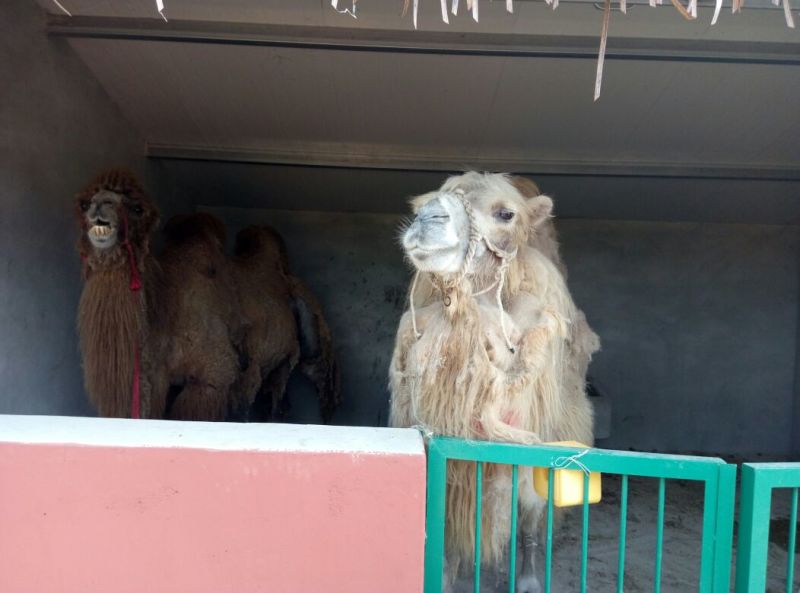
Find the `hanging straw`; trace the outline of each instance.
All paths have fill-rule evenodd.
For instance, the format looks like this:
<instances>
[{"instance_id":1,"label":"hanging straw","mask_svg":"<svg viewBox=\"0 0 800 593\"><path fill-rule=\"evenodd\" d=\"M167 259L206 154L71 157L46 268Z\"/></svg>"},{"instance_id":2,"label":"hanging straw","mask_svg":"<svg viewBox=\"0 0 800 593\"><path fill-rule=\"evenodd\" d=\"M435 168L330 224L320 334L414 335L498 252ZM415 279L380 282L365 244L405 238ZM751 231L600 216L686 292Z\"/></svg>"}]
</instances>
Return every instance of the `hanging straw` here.
<instances>
[{"instance_id":1,"label":"hanging straw","mask_svg":"<svg viewBox=\"0 0 800 593\"><path fill-rule=\"evenodd\" d=\"M714 13L713 16L711 23L712 26L715 25L721 12L722 6L722 0L716 0Z\"/></svg>"},{"instance_id":2,"label":"hanging straw","mask_svg":"<svg viewBox=\"0 0 800 593\"><path fill-rule=\"evenodd\" d=\"M687 20L693 20L694 18L689 10L680 3L680 0L671 0L671 2L681 15ZM690 3L690 9L691 7L691 1Z\"/></svg>"},{"instance_id":3,"label":"hanging straw","mask_svg":"<svg viewBox=\"0 0 800 593\"><path fill-rule=\"evenodd\" d=\"M791 13L791 8L788 0L783 0L783 6L786 23L788 27L794 29L795 25L793 17Z\"/></svg>"},{"instance_id":4,"label":"hanging straw","mask_svg":"<svg viewBox=\"0 0 800 593\"><path fill-rule=\"evenodd\" d=\"M71 12L64 7L59 1L60 0L53 0L54 4L67 15L71 17L73 16Z\"/></svg>"},{"instance_id":5,"label":"hanging straw","mask_svg":"<svg viewBox=\"0 0 800 593\"><path fill-rule=\"evenodd\" d=\"M164 0L155 0L156 2L156 7L158 12L162 19L166 22L168 22L168 20L164 13L165 8L164 4Z\"/></svg>"},{"instance_id":6,"label":"hanging straw","mask_svg":"<svg viewBox=\"0 0 800 593\"><path fill-rule=\"evenodd\" d=\"M350 8L338 9L338 0L331 0L331 6L337 13L351 16L352 18L357 19L356 10L356 0L352 0L352 7Z\"/></svg>"},{"instance_id":7,"label":"hanging straw","mask_svg":"<svg viewBox=\"0 0 800 593\"><path fill-rule=\"evenodd\" d=\"M601 91L603 71L607 40L610 21L611 4L611 0L605 0L603 24L602 28L601 41L598 58L594 97L594 101L598 100Z\"/></svg>"}]
</instances>

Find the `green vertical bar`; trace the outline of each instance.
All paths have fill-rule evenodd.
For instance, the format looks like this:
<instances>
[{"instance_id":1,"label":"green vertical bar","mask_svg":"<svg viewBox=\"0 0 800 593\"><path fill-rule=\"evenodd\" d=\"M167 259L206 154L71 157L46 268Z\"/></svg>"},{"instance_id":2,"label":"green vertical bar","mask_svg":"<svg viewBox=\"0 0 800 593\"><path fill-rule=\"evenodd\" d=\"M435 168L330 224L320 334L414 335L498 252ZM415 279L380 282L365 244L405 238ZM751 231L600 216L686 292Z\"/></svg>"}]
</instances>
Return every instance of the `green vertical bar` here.
<instances>
[{"instance_id":1,"label":"green vertical bar","mask_svg":"<svg viewBox=\"0 0 800 593\"><path fill-rule=\"evenodd\" d=\"M554 508L553 498L554 490L554 471L551 467L548 471L548 488L547 511L546 538L545 565L545 576L544 593L551 593L552 550L553 540L553 530Z\"/></svg>"},{"instance_id":2,"label":"green vertical bar","mask_svg":"<svg viewBox=\"0 0 800 593\"><path fill-rule=\"evenodd\" d=\"M665 478L659 478L658 505L656 551L654 582L654 593L660 593L661 587L662 557L663 551L663 534L664 518L665 496Z\"/></svg>"},{"instance_id":3,"label":"green vertical bar","mask_svg":"<svg viewBox=\"0 0 800 593\"><path fill-rule=\"evenodd\" d=\"M509 548L509 589L510 593L515 593L516 563L517 541L518 501L518 465L512 465L512 489L511 512L511 528Z\"/></svg>"},{"instance_id":4,"label":"green vertical bar","mask_svg":"<svg viewBox=\"0 0 800 593\"><path fill-rule=\"evenodd\" d=\"M791 507L789 529L789 537L787 550L788 554L787 567L787 572L786 593L793 593L794 567L796 540L797 515L798 509L798 488L793 488L792 492Z\"/></svg>"},{"instance_id":5,"label":"green vertical bar","mask_svg":"<svg viewBox=\"0 0 800 593\"><path fill-rule=\"evenodd\" d=\"M701 543L699 593L711 593L715 591L714 584L714 552L716 543L717 525L717 519L716 506L719 499L719 479L708 479L705 484L704 493L702 539Z\"/></svg>"},{"instance_id":6,"label":"green vertical bar","mask_svg":"<svg viewBox=\"0 0 800 593\"><path fill-rule=\"evenodd\" d=\"M580 587L581 593L586 593L587 589L588 552L589 520L589 476L587 472L583 472L583 520L582 537L581 560Z\"/></svg>"},{"instance_id":7,"label":"green vertical bar","mask_svg":"<svg viewBox=\"0 0 800 593\"><path fill-rule=\"evenodd\" d=\"M771 486L765 482L764 476L758 473L757 469L749 464L742 464L740 514L736 569L736 593L764 593L766 586L766 576L771 498Z\"/></svg>"},{"instance_id":8,"label":"green vertical bar","mask_svg":"<svg viewBox=\"0 0 800 593\"><path fill-rule=\"evenodd\" d=\"M475 518L475 534L474 557L474 589L475 593L480 593L480 577L481 555L481 539L482 517L482 488L483 462L476 461Z\"/></svg>"},{"instance_id":9,"label":"green vertical bar","mask_svg":"<svg viewBox=\"0 0 800 593\"><path fill-rule=\"evenodd\" d=\"M429 440L428 451L428 465L426 511L426 533L424 593L442 593L444 551L446 490L447 460L436 447L436 438Z\"/></svg>"},{"instance_id":10,"label":"green vertical bar","mask_svg":"<svg viewBox=\"0 0 800 593\"><path fill-rule=\"evenodd\" d=\"M617 586L617 593L623 593L624 589L624 573L626 545L627 512L628 496L628 475L623 475L621 485L620 521L619 536L618 571Z\"/></svg>"},{"instance_id":11,"label":"green vertical bar","mask_svg":"<svg viewBox=\"0 0 800 593\"><path fill-rule=\"evenodd\" d=\"M735 465L726 464L719 467L718 475L717 496L715 511L716 515L714 530L713 569L713 585L711 590L715 593L730 593L730 585L732 558L734 518L735 514L736 474L737 469Z\"/></svg>"}]
</instances>

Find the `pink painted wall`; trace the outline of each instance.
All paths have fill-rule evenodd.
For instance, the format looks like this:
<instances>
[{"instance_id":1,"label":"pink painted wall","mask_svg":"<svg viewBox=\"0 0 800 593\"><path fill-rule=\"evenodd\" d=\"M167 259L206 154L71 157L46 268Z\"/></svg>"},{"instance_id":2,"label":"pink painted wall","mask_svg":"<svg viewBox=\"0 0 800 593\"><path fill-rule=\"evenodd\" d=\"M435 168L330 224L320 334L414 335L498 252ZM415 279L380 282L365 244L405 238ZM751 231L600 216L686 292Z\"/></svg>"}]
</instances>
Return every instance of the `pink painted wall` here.
<instances>
[{"instance_id":1,"label":"pink painted wall","mask_svg":"<svg viewBox=\"0 0 800 593\"><path fill-rule=\"evenodd\" d=\"M131 443L137 433L129 428L138 421L40 418L45 434L48 422L126 423L127 441L120 446L112 435L107 444L96 438L33 438L6 430L10 416L0 420L0 590L4 593L246 593L250 592L305 593L418 593L422 590L424 537L425 459L422 445L416 446L406 431L388 431L407 444L401 447L379 445L374 453L362 444L348 446L348 431L373 429L333 428L316 450L298 432L299 446L281 442L254 450L251 443L229 443L223 448L188 446L167 446L144 435L140 447ZM340 430L344 451L327 450ZM212 437L215 425L201 425ZM179 438L192 428L182 423ZM50 440L79 441L56 444ZM317 427L302 427L313 434ZM274 440L265 429L266 441ZM231 425L216 425L227 431Z\"/></svg>"}]
</instances>

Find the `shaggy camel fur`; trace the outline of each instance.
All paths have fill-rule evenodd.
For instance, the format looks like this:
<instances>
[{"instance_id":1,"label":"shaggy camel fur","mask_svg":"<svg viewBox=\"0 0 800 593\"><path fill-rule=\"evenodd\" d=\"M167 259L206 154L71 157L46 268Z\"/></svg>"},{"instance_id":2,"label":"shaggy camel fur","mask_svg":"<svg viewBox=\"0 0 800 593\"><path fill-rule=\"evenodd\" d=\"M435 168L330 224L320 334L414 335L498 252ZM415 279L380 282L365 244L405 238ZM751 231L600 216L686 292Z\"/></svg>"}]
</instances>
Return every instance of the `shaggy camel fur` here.
<instances>
[{"instance_id":1,"label":"shaggy camel fur","mask_svg":"<svg viewBox=\"0 0 800 593\"><path fill-rule=\"evenodd\" d=\"M138 364L142 417L222 421L230 415L247 415L264 382L276 369L275 362L299 350L297 327L284 319L292 320L292 301L276 304L265 296L280 290L274 285L287 285L291 295L295 290L284 275L268 273L275 258L266 250L253 250L234 263L224 255L225 231L221 222L208 213L173 217L165 227L165 249L158 259L150 251L149 242L158 220L158 209L132 174L116 169L99 175L77 198L76 203L81 232L79 248L84 264L84 286L79 307L78 320L86 390L101 416L131 416L135 369ZM319 394L326 419L339 394L325 391ZM248 269L261 270L257 278L247 278ZM331 353L317 364L321 365L333 362ZM318 324L328 329L317 308ZM243 235L260 231L245 228ZM290 337L281 342L276 333Z\"/></svg>"},{"instance_id":2,"label":"shaggy camel fur","mask_svg":"<svg viewBox=\"0 0 800 593\"><path fill-rule=\"evenodd\" d=\"M260 390L253 416L259 419L276 418L281 412L281 403L290 374L296 367L311 380L317 390L322 418L326 423L340 402L340 380L339 369L333 354L331 333L322 313L321 306L308 288L290 272L285 245L281 237L270 227L250 227L237 234L233 263L243 314L251 322L245 337L244 349L258 362Z\"/></svg>"},{"instance_id":3,"label":"shaggy camel fur","mask_svg":"<svg viewBox=\"0 0 800 593\"><path fill-rule=\"evenodd\" d=\"M524 197L507 176L470 173L448 179L440 189L412 200L416 218L403 234L404 251L417 270L410 309L400 321L390 373L392 426L418 425L435 433L467 438L529 443L570 439L592 444L592 410L583 388L574 389L576 368L570 346L571 325L581 318L551 253L549 257L530 245L533 235L550 217L553 202L546 196ZM448 473L447 514L447 554L450 577L454 577L461 562L471 562L474 548L474 464L453 462ZM498 565L506 552L510 528L511 473L506 466L486 466L484 473L484 509L482 527L482 560ZM533 491L531 471L520 471L520 533L523 543L539 536L544 503ZM531 592L539 590L531 546L525 546L518 591ZM415 312L414 301L422 305Z\"/></svg>"},{"instance_id":4,"label":"shaggy camel fur","mask_svg":"<svg viewBox=\"0 0 800 593\"><path fill-rule=\"evenodd\" d=\"M569 328L568 344L569 352L566 377L568 389L579 397L585 392L586 386L587 370L593 354L600 350L600 338L590 327L583 311L578 309ZM561 257L556 229L552 216L547 216L535 229L529 236L529 245L543 254L555 264L565 280L567 279L567 269ZM509 179L516 189L527 199L532 199L542 194L537 185L531 180L524 177L514 176Z\"/></svg>"}]
</instances>

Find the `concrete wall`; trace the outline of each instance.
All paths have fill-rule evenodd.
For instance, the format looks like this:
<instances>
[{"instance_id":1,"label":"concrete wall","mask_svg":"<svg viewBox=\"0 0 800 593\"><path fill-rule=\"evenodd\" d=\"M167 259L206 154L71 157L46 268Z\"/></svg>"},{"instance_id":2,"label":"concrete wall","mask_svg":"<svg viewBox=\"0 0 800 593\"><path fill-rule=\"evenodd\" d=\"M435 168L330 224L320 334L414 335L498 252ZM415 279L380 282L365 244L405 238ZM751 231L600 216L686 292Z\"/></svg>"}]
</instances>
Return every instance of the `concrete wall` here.
<instances>
[{"instance_id":1,"label":"concrete wall","mask_svg":"<svg viewBox=\"0 0 800 593\"><path fill-rule=\"evenodd\" d=\"M613 448L690 452L785 455L790 451L794 386L800 244L796 226L587 221L558 220L558 224L573 294L604 342L589 372L612 400L611 437L599 444ZM385 215L208 208L226 221L232 233L250 223L270 223L278 229L287 241L293 270L307 281L323 302L342 364L344 405L333 421L343 424L381 425L386 422L388 407L387 373L396 327L405 305L405 292L410 276L396 240L399 216ZM317 421L312 391L299 379L290 388L294 420Z\"/></svg>"},{"instance_id":2,"label":"concrete wall","mask_svg":"<svg viewBox=\"0 0 800 593\"><path fill-rule=\"evenodd\" d=\"M72 209L74 194L103 168L122 164L145 174L151 188L156 181L169 181L169 175L144 162L142 141L64 40L48 39L44 33L44 13L29 0L5 0L0 3L0 191L0 405L0 413L92 414L83 392L74 318L80 291L80 264L75 248L76 230ZM169 197L172 189L165 183L163 194Z\"/></svg>"},{"instance_id":3,"label":"concrete wall","mask_svg":"<svg viewBox=\"0 0 800 593\"><path fill-rule=\"evenodd\" d=\"M589 371L612 398L613 405L612 435L607 446L639 449L779 455L790 453L794 386L800 246L797 226L682 224L588 221L566 221L561 225L565 257L569 265L572 291L604 342Z\"/></svg>"},{"instance_id":4,"label":"concrete wall","mask_svg":"<svg viewBox=\"0 0 800 593\"><path fill-rule=\"evenodd\" d=\"M425 453L417 430L225 424L0 416L0 555L3 559L0 583L2 593L137 593L142 592L241 593L246 592L417 593L422 590L425 531Z\"/></svg>"}]
</instances>

